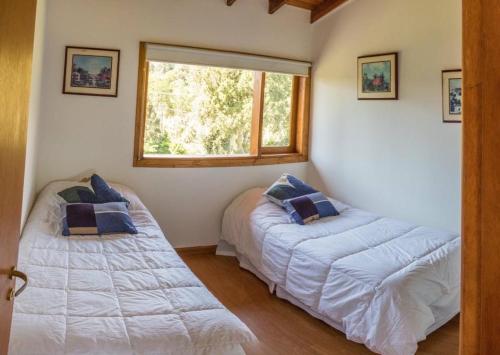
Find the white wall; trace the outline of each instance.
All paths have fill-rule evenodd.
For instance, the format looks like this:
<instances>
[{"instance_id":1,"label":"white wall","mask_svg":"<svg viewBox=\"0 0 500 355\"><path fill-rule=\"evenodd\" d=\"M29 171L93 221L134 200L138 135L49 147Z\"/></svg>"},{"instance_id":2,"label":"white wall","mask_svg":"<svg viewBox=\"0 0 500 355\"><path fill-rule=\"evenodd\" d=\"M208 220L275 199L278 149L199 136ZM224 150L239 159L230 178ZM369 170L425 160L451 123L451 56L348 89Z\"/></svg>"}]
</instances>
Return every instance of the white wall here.
<instances>
[{"instance_id":1,"label":"white wall","mask_svg":"<svg viewBox=\"0 0 500 355\"><path fill-rule=\"evenodd\" d=\"M42 89L43 55L46 14L46 0L38 0L36 17L33 55L32 74L30 100L28 125L24 181L21 225L23 226L26 220L35 198L36 188L36 174L38 137Z\"/></svg>"},{"instance_id":2,"label":"white wall","mask_svg":"<svg viewBox=\"0 0 500 355\"><path fill-rule=\"evenodd\" d=\"M136 191L155 216L174 246L208 245L217 243L223 210L238 193L251 186L271 184L284 170L304 178L307 164L231 168L178 169L158 168L132 168L132 162L139 41L153 41L243 51L308 60L311 53L310 41L312 28L308 22L308 12L287 6L271 17L267 12L267 0L240 0L228 8L222 0L48 0L45 52L43 68L43 90L39 132L40 138L36 188L41 188L49 181L75 175L87 169L95 169L106 178L129 185ZM113 48L121 49L121 57L118 98L104 98L61 94L64 63L64 49L65 45Z\"/></svg>"},{"instance_id":3,"label":"white wall","mask_svg":"<svg viewBox=\"0 0 500 355\"><path fill-rule=\"evenodd\" d=\"M444 228L458 232L460 228L460 196L461 124L442 124L441 99L441 70L461 68L461 0L456 0L352 0L351 2L315 25L313 34L314 42L313 111L311 161L308 171L309 180L324 187L329 193L356 206L382 214L422 224ZM357 57L363 55L396 51L400 53L400 101L358 101L356 91Z\"/></svg>"}]
</instances>

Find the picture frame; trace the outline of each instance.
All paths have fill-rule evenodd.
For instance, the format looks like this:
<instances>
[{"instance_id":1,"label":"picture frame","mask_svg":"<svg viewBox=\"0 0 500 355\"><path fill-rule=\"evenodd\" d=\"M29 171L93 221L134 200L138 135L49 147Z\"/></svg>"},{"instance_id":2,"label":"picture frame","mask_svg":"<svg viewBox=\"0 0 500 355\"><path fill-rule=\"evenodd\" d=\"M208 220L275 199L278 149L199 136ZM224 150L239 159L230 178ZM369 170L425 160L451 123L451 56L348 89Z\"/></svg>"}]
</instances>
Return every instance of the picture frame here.
<instances>
[{"instance_id":1,"label":"picture frame","mask_svg":"<svg viewBox=\"0 0 500 355\"><path fill-rule=\"evenodd\" d=\"M63 85L63 94L117 97L118 93L119 66L120 58L120 50L112 49L66 46L65 53L65 63Z\"/></svg>"},{"instance_id":2,"label":"picture frame","mask_svg":"<svg viewBox=\"0 0 500 355\"><path fill-rule=\"evenodd\" d=\"M463 102L462 95L462 91L463 77L461 69L455 69L451 70L442 70L442 95L443 117L443 123L462 123L462 106Z\"/></svg>"},{"instance_id":3,"label":"picture frame","mask_svg":"<svg viewBox=\"0 0 500 355\"><path fill-rule=\"evenodd\" d=\"M357 83L358 100L398 100L399 91L398 84L398 52L387 53L368 55L358 57Z\"/></svg>"}]
</instances>

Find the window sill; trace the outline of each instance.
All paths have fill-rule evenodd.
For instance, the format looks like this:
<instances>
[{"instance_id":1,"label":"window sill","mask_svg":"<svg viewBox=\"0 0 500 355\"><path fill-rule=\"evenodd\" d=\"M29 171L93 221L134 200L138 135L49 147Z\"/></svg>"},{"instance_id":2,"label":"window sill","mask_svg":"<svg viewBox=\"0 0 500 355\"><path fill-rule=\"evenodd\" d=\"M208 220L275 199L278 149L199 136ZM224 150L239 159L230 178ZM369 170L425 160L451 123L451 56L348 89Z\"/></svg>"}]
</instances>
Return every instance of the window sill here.
<instances>
[{"instance_id":1,"label":"window sill","mask_svg":"<svg viewBox=\"0 0 500 355\"><path fill-rule=\"evenodd\" d=\"M298 153L289 153L287 154L269 154L258 156L236 156L228 157L224 156L206 157L144 157L140 159L134 159L133 166L136 167L149 167L156 168L160 167L169 168L192 168L215 167L251 166L264 165L284 164L306 162L308 159L306 155Z\"/></svg>"}]
</instances>

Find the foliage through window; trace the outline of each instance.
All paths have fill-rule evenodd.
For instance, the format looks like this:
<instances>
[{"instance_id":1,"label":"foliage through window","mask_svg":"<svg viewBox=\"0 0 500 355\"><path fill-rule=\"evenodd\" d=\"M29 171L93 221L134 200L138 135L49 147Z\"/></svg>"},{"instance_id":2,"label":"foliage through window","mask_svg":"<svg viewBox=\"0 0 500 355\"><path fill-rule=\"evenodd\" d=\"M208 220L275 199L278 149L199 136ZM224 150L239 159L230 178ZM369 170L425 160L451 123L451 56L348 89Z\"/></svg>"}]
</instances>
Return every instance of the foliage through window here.
<instances>
[{"instance_id":1,"label":"foliage through window","mask_svg":"<svg viewBox=\"0 0 500 355\"><path fill-rule=\"evenodd\" d=\"M307 145L307 128L304 124L308 115L308 103L309 77L242 69L235 69L211 65L181 64L164 60L154 60L145 57L146 43L141 43L141 50L138 93L138 101L134 166L216 166L262 164L307 160L304 150Z\"/></svg>"},{"instance_id":2,"label":"foliage through window","mask_svg":"<svg viewBox=\"0 0 500 355\"><path fill-rule=\"evenodd\" d=\"M263 120L263 146L282 147L290 146L290 131L292 104L293 76L289 75L273 73L266 74Z\"/></svg>"},{"instance_id":3,"label":"foliage through window","mask_svg":"<svg viewBox=\"0 0 500 355\"><path fill-rule=\"evenodd\" d=\"M201 155L228 155L249 154L252 117L253 83L253 72L241 70L155 62L149 62L148 93L144 147L144 154Z\"/></svg>"},{"instance_id":4,"label":"foliage through window","mask_svg":"<svg viewBox=\"0 0 500 355\"><path fill-rule=\"evenodd\" d=\"M149 62L144 148L144 155L185 155L194 156L217 155L250 155L251 132L254 90L254 72L245 70L156 62ZM290 141L290 125L293 75L270 73L266 75L263 120L263 145L277 147L289 146Z\"/></svg>"}]
</instances>

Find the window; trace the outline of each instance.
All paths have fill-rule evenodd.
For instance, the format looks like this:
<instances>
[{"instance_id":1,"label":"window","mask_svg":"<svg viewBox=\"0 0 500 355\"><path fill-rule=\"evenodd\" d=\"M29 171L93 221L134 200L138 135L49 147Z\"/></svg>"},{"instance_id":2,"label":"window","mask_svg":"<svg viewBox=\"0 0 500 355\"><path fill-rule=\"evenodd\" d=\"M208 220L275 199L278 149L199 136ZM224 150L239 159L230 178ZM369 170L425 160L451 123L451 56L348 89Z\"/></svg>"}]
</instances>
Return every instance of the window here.
<instances>
[{"instance_id":1,"label":"window","mask_svg":"<svg viewBox=\"0 0 500 355\"><path fill-rule=\"evenodd\" d=\"M291 147L292 124L292 103L294 87L293 82L295 78L291 75L272 73L266 73L265 77L264 100L263 120L262 143L262 147Z\"/></svg>"},{"instance_id":2,"label":"window","mask_svg":"<svg viewBox=\"0 0 500 355\"><path fill-rule=\"evenodd\" d=\"M144 141L144 156L172 155L177 156L209 156L246 155L250 154L250 144L252 117L253 89L254 76L252 71L159 62L149 62Z\"/></svg>"},{"instance_id":3,"label":"window","mask_svg":"<svg viewBox=\"0 0 500 355\"><path fill-rule=\"evenodd\" d=\"M134 159L134 166L153 167L190 167L252 165L298 162L307 160L307 148L309 97L309 63L300 62L228 52L223 52L185 47L141 43L140 55Z\"/></svg>"}]
</instances>

